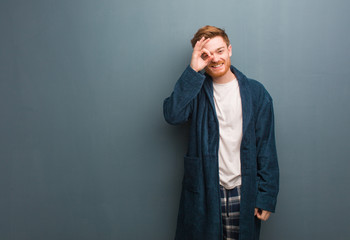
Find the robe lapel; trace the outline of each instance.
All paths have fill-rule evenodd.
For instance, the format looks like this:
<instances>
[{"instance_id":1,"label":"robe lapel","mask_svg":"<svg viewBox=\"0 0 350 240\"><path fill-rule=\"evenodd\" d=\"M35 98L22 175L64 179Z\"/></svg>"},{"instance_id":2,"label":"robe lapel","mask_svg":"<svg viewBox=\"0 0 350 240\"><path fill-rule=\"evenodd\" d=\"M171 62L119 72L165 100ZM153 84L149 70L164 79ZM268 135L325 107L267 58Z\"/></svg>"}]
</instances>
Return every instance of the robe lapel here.
<instances>
[{"instance_id":1,"label":"robe lapel","mask_svg":"<svg viewBox=\"0 0 350 240\"><path fill-rule=\"evenodd\" d=\"M242 110L243 130L243 141L246 132L248 124L252 116L251 106L252 106L251 100L249 92L249 89L247 85L247 81L246 76L242 74L242 73L232 66L231 65L231 70L235 75L238 81L241 98Z\"/></svg>"},{"instance_id":2,"label":"robe lapel","mask_svg":"<svg viewBox=\"0 0 350 240\"><path fill-rule=\"evenodd\" d=\"M241 98L242 107L243 129L243 136L245 136L245 133L247 129L248 123L252 116L251 105L251 100L248 87L247 84L246 76L232 66L231 65L231 70L235 75L238 81ZM210 76L206 75L206 78L203 86L205 91L208 96L211 106L213 109L215 113L216 118L217 118L216 114L214 101L213 98L213 85L212 80Z\"/></svg>"},{"instance_id":3,"label":"robe lapel","mask_svg":"<svg viewBox=\"0 0 350 240\"><path fill-rule=\"evenodd\" d=\"M215 117L216 115L215 106L214 102L213 93L213 86L212 79L207 74L204 84L204 89L209 99L210 104L213 109L215 113Z\"/></svg>"}]
</instances>

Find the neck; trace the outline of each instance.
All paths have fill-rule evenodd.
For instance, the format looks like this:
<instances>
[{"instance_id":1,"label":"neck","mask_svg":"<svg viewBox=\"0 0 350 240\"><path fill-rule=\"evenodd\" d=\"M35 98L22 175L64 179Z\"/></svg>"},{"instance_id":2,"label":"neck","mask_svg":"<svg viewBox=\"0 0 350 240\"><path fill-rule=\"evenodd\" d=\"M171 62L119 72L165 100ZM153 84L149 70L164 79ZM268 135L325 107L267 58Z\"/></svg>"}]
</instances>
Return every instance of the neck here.
<instances>
[{"instance_id":1,"label":"neck","mask_svg":"<svg viewBox=\"0 0 350 240\"><path fill-rule=\"evenodd\" d=\"M231 72L231 70L228 70L223 76L212 78L213 82L220 84L228 83L229 82L235 79L236 78L234 74L234 73Z\"/></svg>"}]
</instances>

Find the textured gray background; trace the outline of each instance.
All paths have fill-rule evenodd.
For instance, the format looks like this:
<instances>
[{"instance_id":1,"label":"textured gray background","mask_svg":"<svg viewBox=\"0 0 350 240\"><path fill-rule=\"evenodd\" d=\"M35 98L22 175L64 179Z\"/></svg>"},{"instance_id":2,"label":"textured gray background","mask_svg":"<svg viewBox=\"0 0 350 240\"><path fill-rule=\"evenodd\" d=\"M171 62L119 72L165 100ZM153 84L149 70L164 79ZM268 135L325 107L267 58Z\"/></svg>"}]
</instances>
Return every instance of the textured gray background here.
<instances>
[{"instance_id":1,"label":"textured gray background","mask_svg":"<svg viewBox=\"0 0 350 240\"><path fill-rule=\"evenodd\" d=\"M274 98L275 107L277 143L281 173L281 187L276 214L263 226L261 239L278 240L349 239L350 181L349 107L350 17L350 2L345 0L322 1L316 0L219 0L213 1L113 0L0 0L0 240L106 239L131 240L137 239L162 240L172 239L174 235L183 169L182 160L187 144L187 128L166 125L162 115L162 102L170 93L176 81L189 62L191 54L190 39L198 28L207 24L225 28L231 40L233 49L232 63L247 75L262 82Z\"/></svg>"}]
</instances>

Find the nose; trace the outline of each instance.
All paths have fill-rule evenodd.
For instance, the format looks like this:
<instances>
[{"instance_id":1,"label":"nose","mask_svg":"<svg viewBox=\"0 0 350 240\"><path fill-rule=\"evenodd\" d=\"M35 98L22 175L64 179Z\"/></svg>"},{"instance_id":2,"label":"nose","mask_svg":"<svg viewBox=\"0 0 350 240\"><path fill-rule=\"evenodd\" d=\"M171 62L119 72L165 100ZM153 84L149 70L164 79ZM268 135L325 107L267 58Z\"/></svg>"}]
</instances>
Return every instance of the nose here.
<instances>
[{"instance_id":1,"label":"nose","mask_svg":"<svg viewBox=\"0 0 350 240\"><path fill-rule=\"evenodd\" d=\"M217 54L215 52L213 55L212 62L216 62L219 61L219 58Z\"/></svg>"}]
</instances>

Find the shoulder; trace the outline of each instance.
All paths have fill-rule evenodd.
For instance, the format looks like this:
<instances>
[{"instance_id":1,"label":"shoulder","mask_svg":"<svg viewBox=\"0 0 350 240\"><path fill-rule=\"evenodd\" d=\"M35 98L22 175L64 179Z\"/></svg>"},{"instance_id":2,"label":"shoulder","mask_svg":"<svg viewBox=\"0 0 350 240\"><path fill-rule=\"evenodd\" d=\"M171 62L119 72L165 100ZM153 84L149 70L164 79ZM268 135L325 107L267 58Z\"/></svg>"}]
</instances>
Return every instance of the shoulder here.
<instances>
[{"instance_id":1,"label":"shoulder","mask_svg":"<svg viewBox=\"0 0 350 240\"><path fill-rule=\"evenodd\" d=\"M268 102L272 102L272 98L262 83L254 79L246 78L246 81L249 88L250 88L251 94L253 98L254 99L259 102L264 101Z\"/></svg>"},{"instance_id":2,"label":"shoulder","mask_svg":"<svg viewBox=\"0 0 350 240\"><path fill-rule=\"evenodd\" d=\"M247 88L247 94L250 94L251 99L252 98L254 103L259 105L260 104L264 102L265 102L269 103L273 101L270 95L262 83L254 79L249 78L232 65L231 67L231 71L233 71L237 78L240 83L240 87Z\"/></svg>"}]
</instances>

